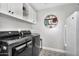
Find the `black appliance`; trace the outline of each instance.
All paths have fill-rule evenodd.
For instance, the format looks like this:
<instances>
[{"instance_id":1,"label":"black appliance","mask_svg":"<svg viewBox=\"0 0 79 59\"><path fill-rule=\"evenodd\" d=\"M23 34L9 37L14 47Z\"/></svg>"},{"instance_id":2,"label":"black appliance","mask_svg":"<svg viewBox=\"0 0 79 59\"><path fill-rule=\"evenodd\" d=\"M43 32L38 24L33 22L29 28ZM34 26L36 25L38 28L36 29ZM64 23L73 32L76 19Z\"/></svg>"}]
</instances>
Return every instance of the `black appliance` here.
<instances>
[{"instance_id":1,"label":"black appliance","mask_svg":"<svg viewBox=\"0 0 79 59\"><path fill-rule=\"evenodd\" d=\"M18 55L25 56L29 55L33 54L29 52L32 52L32 46L29 51L27 51L29 44L30 46L29 42L31 42L32 45L32 39L31 32L29 31L24 30L22 31L19 32L21 36L21 38L28 37L30 36L30 40L29 38L24 42L23 43L21 42L22 43L18 45L13 47L12 50L12 55L15 56L20 56ZM26 52L25 53L25 51L26 51ZM27 54L27 52L28 52L28 53ZM31 54L29 54L29 53L30 53Z\"/></svg>"},{"instance_id":2,"label":"black appliance","mask_svg":"<svg viewBox=\"0 0 79 59\"><path fill-rule=\"evenodd\" d=\"M0 40L14 40L19 38L21 34L17 31L1 31L0 34Z\"/></svg>"},{"instance_id":3,"label":"black appliance","mask_svg":"<svg viewBox=\"0 0 79 59\"><path fill-rule=\"evenodd\" d=\"M9 46L7 42L8 40L12 40L19 39L20 34L19 33L18 31L1 31L0 34L0 56L7 56L8 54L8 50L9 52L8 46Z\"/></svg>"},{"instance_id":4,"label":"black appliance","mask_svg":"<svg viewBox=\"0 0 79 59\"><path fill-rule=\"evenodd\" d=\"M1 57L3 54L3 56L6 55L9 56L7 55L12 56L10 55L15 56L34 56L39 55L40 49L40 35L37 34L33 34L29 31L24 30L22 31L18 32L20 31L1 31L0 34L0 53ZM7 43L10 41L14 43L9 43L11 44Z\"/></svg>"},{"instance_id":5,"label":"black appliance","mask_svg":"<svg viewBox=\"0 0 79 59\"><path fill-rule=\"evenodd\" d=\"M40 42L40 35L35 33L33 34L31 34L32 40L28 42L27 43L27 48L21 53L17 55L20 56L39 56L39 54L41 50L40 45L42 44L39 44L43 42Z\"/></svg>"},{"instance_id":6,"label":"black appliance","mask_svg":"<svg viewBox=\"0 0 79 59\"><path fill-rule=\"evenodd\" d=\"M20 53L24 53L23 52L26 48L27 47L26 42L25 42L21 44L13 47L12 50L12 56L16 56L20 54Z\"/></svg>"},{"instance_id":7,"label":"black appliance","mask_svg":"<svg viewBox=\"0 0 79 59\"><path fill-rule=\"evenodd\" d=\"M5 42L0 41L0 56L7 56L8 54L8 44Z\"/></svg>"}]
</instances>

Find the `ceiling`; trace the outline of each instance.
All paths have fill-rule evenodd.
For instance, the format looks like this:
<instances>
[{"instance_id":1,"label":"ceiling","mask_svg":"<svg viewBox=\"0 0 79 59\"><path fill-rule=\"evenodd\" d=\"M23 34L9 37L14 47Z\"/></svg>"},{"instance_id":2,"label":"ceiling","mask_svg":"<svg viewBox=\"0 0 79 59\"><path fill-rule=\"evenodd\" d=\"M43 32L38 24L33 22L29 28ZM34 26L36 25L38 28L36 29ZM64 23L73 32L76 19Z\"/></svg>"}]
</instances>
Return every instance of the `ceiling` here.
<instances>
[{"instance_id":1,"label":"ceiling","mask_svg":"<svg viewBox=\"0 0 79 59\"><path fill-rule=\"evenodd\" d=\"M43 9L54 7L61 5L68 4L66 3L30 3L31 6L38 11L42 10Z\"/></svg>"}]
</instances>

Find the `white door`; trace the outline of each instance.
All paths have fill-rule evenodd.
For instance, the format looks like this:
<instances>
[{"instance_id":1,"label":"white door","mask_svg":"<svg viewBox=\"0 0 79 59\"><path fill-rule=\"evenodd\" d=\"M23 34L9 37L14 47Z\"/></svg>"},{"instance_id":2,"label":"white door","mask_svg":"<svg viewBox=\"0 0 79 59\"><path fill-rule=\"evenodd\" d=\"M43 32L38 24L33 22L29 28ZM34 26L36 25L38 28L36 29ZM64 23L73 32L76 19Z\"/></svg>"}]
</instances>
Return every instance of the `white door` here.
<instances>
[{"instance_id":1,"label":"white door","mask_svg":"<svg viewBox=\"0 0 79 59\"><path fill-rule=\"evenodd\" d=\"M24 3L23 6L24 8L23 12L23 16L26 22L27 21L32 22L32 23L36 22L36 12L35 11L30 4L26 3Z\"/></svg>"},{"instance_id":2,"label":"white door","mask_svg":"<svg viewBox=\"0 0 79 59\"><path fill-rule=\"evenodd\" d=\"M67 53L67 55L76 55L76 18L75 20L76 16L75 18L75 13L69 17L66 21L66 35L64 36L66 36L65 40L65 44L67 44L67 47L66 45L65 49Z\"/></svg>"},{"instance_id":3,"label":"white door","mask_svg":"<svg viewBox=\"0 0 79 59\"><path fill-rule=\"evenodd\" d=\"M29 20L34 23L36 23L36 12L32 6L30 4L29 7Z\"/></svg>"},{"instance_id":4,"label":"white door","mask_svg":"<svg viewBox=\"0 0 79 59\"><path fill-rule=\"evenodd\" d=\"M8 12L7 13L9 12L8 7L8 3L0 3L0 10L4 12L4 13Z\"/></svg>"},{"instance_id":5,"label":"white door","mask_svg":"<svg viewBox=\"0 0 79 59\"><path fill-rule=\"evenodd\" d=\"M23 4L21 3L8 3L8 10L10 10L12 15L18 16L22 17L23 15L23 9L22 11Z\"/></svg>"},{"instance_id":6,"label":"white door","mask_svg":"<svg viewBox=\"0 0 79 59\"><path fill-rule=\"evenodd\" d=\"M36 23L36 22L37 18L36 20L37 16L36 12L33 8L33 23L37 24Z\"/></svg>"},{"instance_id":7,"label":"white door","mask_svg":"<svg viewBox=\"0 0 79 59\"><path fill-rule=\"evenodd\" d=\"M29 19L29 5L27 3L23 3L23 17L25 21L28 21Z\"/></svg>"},{"instance_id":8,"label":"white door","mask_svg":"<svg viewBox=\"0 0 79 59\"><path fill-rule=\"evenodd\" d=\"M34 18L33 12L33 8L29 5L28 4L29 8L29 21L33 22L33 16Z\"/></svg>"}]
</instances>

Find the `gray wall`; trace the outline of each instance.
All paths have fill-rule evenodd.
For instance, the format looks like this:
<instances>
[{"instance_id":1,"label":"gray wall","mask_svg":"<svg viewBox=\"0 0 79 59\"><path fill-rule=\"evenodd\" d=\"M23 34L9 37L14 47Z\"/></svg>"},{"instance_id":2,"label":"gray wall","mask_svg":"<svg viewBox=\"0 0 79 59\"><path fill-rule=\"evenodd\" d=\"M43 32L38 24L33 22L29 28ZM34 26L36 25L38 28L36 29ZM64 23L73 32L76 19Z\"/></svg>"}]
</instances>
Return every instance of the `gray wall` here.
<instances>
[{"instance_id":1,"label":"gray wall","mask_svg":"<svg viewBox=\"0 0 79 59\"><path fill-rule=\"evenodd\" d=\"M64 40L65 38L64 33L65 35L64 31L65 33L64 28L64 23L67 17L73 13L74 11L78 11L79 9L79 5L75 4L69 4L65 5L52 8L45 9L38 12L38 21L37 25L35 25L32 27L34 31L35 32L36 32L40 33L41 37L43 40L43 45L44 47L53 48L59 49L63 50L64 48ZM44 26L44 18L48 15L50 14L53 14L57 16L58 18L58 25L54 28L50 29Z\"/></svg>"}]
</instances>

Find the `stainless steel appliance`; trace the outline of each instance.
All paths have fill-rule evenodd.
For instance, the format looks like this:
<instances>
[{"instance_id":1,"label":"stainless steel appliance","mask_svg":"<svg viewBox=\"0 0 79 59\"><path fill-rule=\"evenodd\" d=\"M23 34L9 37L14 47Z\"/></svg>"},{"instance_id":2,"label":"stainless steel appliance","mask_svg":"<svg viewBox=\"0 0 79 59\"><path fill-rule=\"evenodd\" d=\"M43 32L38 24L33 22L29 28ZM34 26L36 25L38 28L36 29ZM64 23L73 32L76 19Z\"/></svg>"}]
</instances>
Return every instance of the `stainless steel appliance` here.
<instances>
[{"instance_id":1,"label":"stainless steel appliance","mask_svg":"<svg viewBox=\"0 0 79 59\"><path fill-rule=\"evenodd\" d=\"M33 41L32 39L33 45L33 49L32 50L33 56L38 56L40 52L40 35L38 34L32 34L32 37Z\"/></svg>"}]
</instances>

